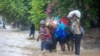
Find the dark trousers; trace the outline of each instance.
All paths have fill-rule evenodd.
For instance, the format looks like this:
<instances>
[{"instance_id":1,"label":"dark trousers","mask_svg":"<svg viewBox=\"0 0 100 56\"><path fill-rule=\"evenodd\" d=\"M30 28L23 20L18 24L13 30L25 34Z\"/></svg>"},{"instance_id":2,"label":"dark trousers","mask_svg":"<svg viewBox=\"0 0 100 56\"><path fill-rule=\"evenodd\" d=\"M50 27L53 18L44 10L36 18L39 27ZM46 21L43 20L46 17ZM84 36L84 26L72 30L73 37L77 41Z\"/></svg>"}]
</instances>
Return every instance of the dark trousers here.
<instances>
[{"instance_id":1,"label":"dark trousers","mask_svg":"<svg viewBox=\"0 0 100 56\"><path fill-rule=\"evenodd\" d=\"M41 51L45 50L49 50L51 53L52 49L52 40L50 39L48 39L41 42Z\"/></svg>"},{"instance_id":2,"label":"dark trousers","mask_svg":"<svg viewBox=\"0 0 100 56\"><path fill-rule=\"evenodd\" d=\"M56 48L56 44L55 33L54 32L50 34L52 34L52 50L55 50Z\"/></svg>"},{"instance_id":3,"label":"dark trousers","mask_svg":"<svg viewBox=\"0 0 100 56\"><path fill-rule=\"evenodd\" d=\"M82 35L83 34L76 34L74 35L75 39L75 53L76 55L80 55L80 46Z\"/></svg>"},{"instance_id":4,"label":"dark trousers","mask_svg":"<svg viewBox=\"0 0 100 56\"><path fill-rule=\"evenodd\" d=\"M34 33L36 32L34 30L30 30L30 33L29 36L31 37L32 36L34 38ZM32 35L33 35L33 36Z\"/></svg>"},{"instance_id":5,"label":"dark trousers","mask_svg":"<svg viewBox=\"0 0 100 56\"><path fill-rule=\"evenodd\" d=\"M45 40L41 42L41 51L46 50L47 50L47 46L46 48L47 42Z\"/></svg>"},{"instance_id":6,"label":"dark trousers","mask_svg":"<svg viewBox=\"0 0 100 56\"><path fill-rule=\"evenodd\" d=\"M53 43L52 39L48 39L47 41L46 39L47 44L46 46L47 48L47 51L48 49L51 53L53 49Z\"/></svg>"}]
</instances>

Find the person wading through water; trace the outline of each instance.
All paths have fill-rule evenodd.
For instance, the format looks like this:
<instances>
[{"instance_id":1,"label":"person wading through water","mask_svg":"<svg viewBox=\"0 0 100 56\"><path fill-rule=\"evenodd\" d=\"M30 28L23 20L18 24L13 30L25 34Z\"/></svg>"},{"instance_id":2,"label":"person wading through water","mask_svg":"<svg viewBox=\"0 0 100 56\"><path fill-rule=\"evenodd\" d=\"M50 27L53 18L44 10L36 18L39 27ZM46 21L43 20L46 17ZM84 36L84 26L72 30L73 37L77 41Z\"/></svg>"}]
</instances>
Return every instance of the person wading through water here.
<instances>
[{"instance_id":1,"label":"person wading through water","mask_svg":"<svg viewBox=\"0 0 100 56\"><path fill-rule=\"evenodd\" d=\"M34 39L35 29L35 27L34 23L31 23L30 28L30 34L29 35L30 39ZM32 36L32 37L31 38L31 36Z\"/></svg>"},{"instance_id":2,"label":"person wading through water","mask_svg":"<svg viewBox=\"0 0 100 56\"><path fill-rule=\"evenodd\" d=\"M72 21L71 25L72 23L71 27L71 31L72 31L74 35L75 47L75 54L76 56L80 56L80 47L82 36L82 32L80 26L81 28L80 21L81 14L79 10L74 10L70 12L68 16L69 17L70 17Z\"/></svg>"}]
</instances>

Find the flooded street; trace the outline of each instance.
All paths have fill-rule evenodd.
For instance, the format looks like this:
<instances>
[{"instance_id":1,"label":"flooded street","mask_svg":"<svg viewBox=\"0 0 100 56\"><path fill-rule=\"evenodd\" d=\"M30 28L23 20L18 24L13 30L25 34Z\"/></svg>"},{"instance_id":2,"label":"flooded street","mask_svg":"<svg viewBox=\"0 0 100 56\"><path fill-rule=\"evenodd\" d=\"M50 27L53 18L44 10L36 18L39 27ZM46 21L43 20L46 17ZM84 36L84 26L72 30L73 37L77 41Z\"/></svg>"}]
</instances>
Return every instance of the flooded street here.
<instances>
[{"instance_id":1,"label":"flooded street","mask_svg":"<svg viewBox=\"0 0 100 56\"><path fill-rule=\"evenodd\" d=\"M0 56L30 56L32 53L31 49L38 48L40 44L37 42L33 40L27 40L28 36L28 33L24 32L23 30L23 32L8 30L4 30L0 29Z\"/></svg>"},{"instance_id":2,"label":"flooded street","mask_svg":"<svg viewBox=\"0 0 100 56\"><path fill-rule=\"evenodd\" d=\"M22 31L14 30L4 29L0 29L0 56L74 56L74 53L69 54L71 53L67 53L67 52L66 50L66 54L61 54L59 53L60 49L57 53L47 53L44 55L41 54L40 47L40 41L38 42L35 40L30 40L26 39L28 38L28 31ZM81 56L100 56L100 50L96 49L97 50L88 49L90 50L86 49L88 50L82 50L81 52ZM35 39L37 36L37 32L35 35Z\"/></svg>"}]
</instances>

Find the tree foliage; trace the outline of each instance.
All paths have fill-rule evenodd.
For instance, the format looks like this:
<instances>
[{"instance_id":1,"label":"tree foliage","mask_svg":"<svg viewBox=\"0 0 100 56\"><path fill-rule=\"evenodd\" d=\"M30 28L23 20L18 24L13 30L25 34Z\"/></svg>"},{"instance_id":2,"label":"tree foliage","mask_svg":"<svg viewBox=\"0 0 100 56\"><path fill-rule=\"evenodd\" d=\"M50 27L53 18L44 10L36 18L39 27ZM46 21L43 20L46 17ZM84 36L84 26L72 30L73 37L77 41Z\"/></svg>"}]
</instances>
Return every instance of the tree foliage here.
<instances>
[{"instance_id":1,"label":"tree foliage","mask_svg":"<svg viewBox=\"0 0 100 56\"><path fill-rule=\"evenodd\" d=\"M3 15L4 19L5 17L7 21L10 22L19 22L19 23L24 21L25 23L25 19L26 20L28 19L24 17L27 17L25 15L27 12L27 6L24 5L24 0L0 0L0 13L2 17Z\"/></svg>"},{"instance_id":2,"label":"tree foliage","mask_svg":"<svg viewBox=\"0 0 100 56\"><path fill-rule=\"evenodd\" d=\"M29 18L30 19L32 19L30 20L36 24L36 28L40 27L39 26L40 19L41 20L46 18L45 9L47 2L46 0L45 1L43 0L32 0L32 2L30 4L32 7L30 11L28 12L31 14Z\"/></svg>"},{"instance_id":3,"label":"tree foliage","mask_svg":"<svg viewBox=\"0 0 100 56\"><path fill-rule=\"evenodd\" d=\"M77 9L81 11L82 12L82 16L81 20L83 24L85 27L85 28L89 28L90 26L91 21L96 22L98 18L97 13L99 9L97 8L99 7L100 9L99 2L98 0L93 1L95 0L32 0L31 4L32 8L30 12L31 16L29 17L33 20L32 21L39 23L40 20L48 16L53 16L58 15L62 16L64 14L68 14L70 10L71 11L73 9ZM96 7L97 5L98 7Z\"/></svg>"},{"instance_id":4,"label":"tree foliage","mask_svg":"<svg viewBox=\"0 0 100 56\"><path fill-rule=\"evenodd\" d=\"M26 21L27 22L29 18L30 21L35 23L36 24L36 28L38 28L39 24L39 21L42 19L44 19L49 16L53 16L58 15L62 16L63 14L67 14L66 15L73 9L77 9L81 11L82 12L82 16L81 20L83 24L86 28L90 27L90 25L91 21L96 22L97 22L99 14L99 12L98 12L100 8L99 3L100 3L99 0L0 0L0 15L4 17L9 21L18 21L22 22Z\"/></svg>"}]
</instances>

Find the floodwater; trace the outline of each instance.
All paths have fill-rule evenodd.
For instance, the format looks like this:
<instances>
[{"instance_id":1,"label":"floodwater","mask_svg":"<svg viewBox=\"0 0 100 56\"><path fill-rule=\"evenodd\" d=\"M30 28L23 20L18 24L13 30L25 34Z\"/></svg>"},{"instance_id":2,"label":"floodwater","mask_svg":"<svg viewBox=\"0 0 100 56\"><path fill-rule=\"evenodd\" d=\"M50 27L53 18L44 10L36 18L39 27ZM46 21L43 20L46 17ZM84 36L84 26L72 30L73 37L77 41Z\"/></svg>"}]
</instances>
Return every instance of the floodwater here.
<instances>
[{"instance_id":1,"label":"floodwater","mask_svg":"<svg viewBox=\"0 0 100 56\"><path fill-rule=\"evenodd\" d=\"M38 43L37 41L32 39L32 40L27 39L29 38L28 35L28 31L21 31L17 30L5 29L0 29L0 56L74 56L74 53L71 52L70 54L67 50L65 54L60 53L60 50L58 50L56 54L55 52L51 53L48 52L44 55L42 54L40 50L40 40ZM88 49L90 50L86 49L88 50L82 50L81 52L81 56L100 56L100 50L96 50ZM36 33L35 36L35 38L39 35Z\"/></svg>"},{"instance_id":2,"label":"floodwater","mask_svg":"<svg viewBox=\"0 0 100 56\"><path fill-rule=\"evenodd\" d=\"M39 49L39 47L40 43L34 40L30 40L26 39L28 38L28 33L27 33L24 31L22 32L11 30L4 29L6 30L0 29L0 56L30 56L32 53L32 49L35 49L33 48Z\"/></svg>"}]
</instances>

